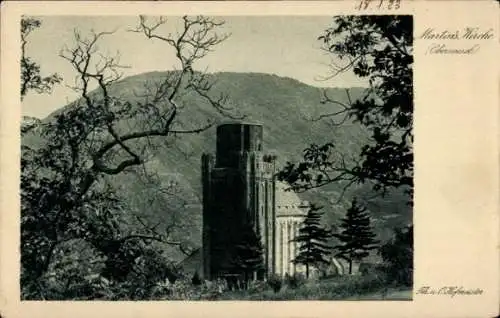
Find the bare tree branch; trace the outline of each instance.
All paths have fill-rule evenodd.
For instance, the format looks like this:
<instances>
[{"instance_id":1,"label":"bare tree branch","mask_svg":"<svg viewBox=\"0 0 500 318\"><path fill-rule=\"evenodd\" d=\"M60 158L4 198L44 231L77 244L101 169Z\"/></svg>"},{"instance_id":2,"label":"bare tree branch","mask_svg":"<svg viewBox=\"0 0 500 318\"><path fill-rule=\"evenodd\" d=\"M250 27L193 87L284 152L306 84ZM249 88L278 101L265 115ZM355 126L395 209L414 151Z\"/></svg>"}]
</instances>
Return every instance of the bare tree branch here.
<instances>
[{"instance_id":1,"label":"bare tree branch","mask_svg":"<svg viewBox=\"0 0 500 318\"><path fill-rule=\"evenodd\" d=\"M158 33L161 25L165 22L163 18L151 25L141 16L138 29L148 38L162 41L173 48L181 68L177 71L167 73L162 79L151 84L143 93L137 93L137 100L127 100L115 95L112 86L121 80L124 66L120 62L120 55L103 55L99 49L99 43L116 32L94 32L84 35L76 29L73 34L75 45L61 49L60 56L72 66L77 75L73 87L81 98L55 117L53 121L43 125L43 135L47 140L46 146L39 149L22 148L35 160L22 160L23 171L22 184L23 205L22 232L23 251L22 266L30 271L26 279L35 282L47 271L55 249L62 240L73 238L84 238L105 252L121 237L126 240L156 240L176 246L185 253L189 253L185 243L172 237L155 235L155 224L148 230L122 236L117 218L120 214L117 206L121 200L111 196L113 191L103 187L107 177L130 171L143 165L157 145L152 142L153 138L159 137L169 143L182 135L199 133L214 125L210 117L206 123L192 124L181 120L182 110L188 107L181 96L193 93L222 113L227 111L225 96L214 98L212 94L213 86L205 76L193 70L193 65L208 54L217 45L228 37L217 34L216 29L224 23L205 17L182 17L182 30L176 35ZM168 226L168 232L178 231L181 219L174 215ZM23 39L21 50L27 45ZM98 212L93 209L106 209ZM103 201L110 205L103 206Z\"/></svg>"},{"instance_id":2,"label":"bare tree branch","mask_svg":"<svg viewBox=\"0 0 500 318\"><path fill-rule=\"evenodd\" d=\"M40 65L33 61L27 54L28 37L33 31L41 26L41 21L37 19L22 16L21 21L21 57L20 61L21 71L21 88L20 90L21 100L23 100L28 91L33 90L37 93L41 94L44 93L51 93L54 85L61 83L62 79L57 73L44 77L41 76Z\"/></svg>"}]
</instances>

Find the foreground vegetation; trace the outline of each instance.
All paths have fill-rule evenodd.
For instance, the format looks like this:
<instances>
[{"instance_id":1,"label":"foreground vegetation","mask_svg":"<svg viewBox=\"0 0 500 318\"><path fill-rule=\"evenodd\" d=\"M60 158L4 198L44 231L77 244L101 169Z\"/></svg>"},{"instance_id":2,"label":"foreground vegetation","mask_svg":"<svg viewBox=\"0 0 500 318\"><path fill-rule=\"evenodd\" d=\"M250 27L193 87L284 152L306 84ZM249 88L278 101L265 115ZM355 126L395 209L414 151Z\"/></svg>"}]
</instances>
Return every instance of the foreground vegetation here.
<instances>
[{"instance_id":1,"label":"foreground vegetation","mask_svg":"<svg viewBox=\"0 0 500 318\"><path fill-rule=\"evenodd\" d=\"M413 282L413 234L410 227L410 231L396 231L393 239L382 246L379 251L383 263L364 266L357 275L330 276L325 272L316 272L320 277L306 279L304 275L282 278L272 277L265 281L251 281L246 284L233 284L231 289L223 280L213 281L203 281L197 274L191 275L175 264L169 263L165 257L150 250L146 257L142 256L131 263L132 271L123 279L108 279L105 271L107 259L103 256L99 262L95 262L95 254L86 261L84 255L71 254L73 258L59 257L49 271L38 280L33 290L37 293L30 293L30 289L22 289L22 299L28 300L297 300L301 299L320 300L377 299L392 299L391 294L395 292L398 299L409 299ZM71 249L87 251L82 247L77 248L73 243Z\"/></svg>"},{"instance_id":2,"label":"foreground vegetation","mask_svg":"<svg viewBox=\"0 0 500 318\"><path fill-rule=\"evenodd\" d=\"M380 267L361 274L306 279L304 275L298 275L284 278L272 277L266 281L252 281L247 286L239 288L229 288L223 280L209 281L200 280L197 275L190 278L186 275L182 275L173 282L168 280L151 284L142 284L133 280L119 283L115 281L111 281L99 275L89 275L69 285L57 283L59 280L47 280L44 285L45 295L44 299L51 300L190 300L214 301L225 300L386 300L411 300L411 279L404 281L395 280L388 272L386 267Z\"/></svg>"},{"instance_id":3,"label":"foreground vegetation","mask_svg":"<svg viewBox=\"0 0 500 318\"><path fill-rule=\"evenodd\" d=\"M413 229L396 229L394 240L380 246L379 253L386 265L385 272L362 276L351 276L319 281L292 279L284 282L274 278L265 283L254 283L244 290L228 290L223 282L196 282L178 272L176 259L190 255L195 238L185 241L194 232L186 229L195 213L191 214L185 201L177 199L185 186L174 182L164 184L158 166L149 160L162 149L166 153L185 153L177 149L179 135L193 136L208 130L220 117L241 118L227 102L226 89L217 92L211 77L194 69L193 65L228 37L218 30L224 22L204 17L183 17L179 22L183 31L176 36L161 30L166 18L151 21L139 16L138 27L132 31L152 40L159 40L178 57L179 71L162 73L157 80L148 82L141 92L134 91L134 99L124 98L119 88L127 87L121 79L119 56L106 56L99 51L98 44L115 32L92 32L88 37L75 30L74 43L62 50L61 57L68 61L77 76L73 87L82 97L44 121L34 121L22 127L23 140L29 135L41 141L33 144L23 141L21 167L21 299L73 300L244 299L341 299L385 291L391 284L411 286L413 251ZM373 191L386 195L388 190L405 190L408 206L412 207L413 180L412 123L413 103L412 92L411 17L339 17L320 39L325 42L332 54L357 62L348 66L360 77L369 78L372 92L363 98L342 106L344 118L360 124L372 134L370 142L363 145L359 158L360 166L351 165L344 160L351 151L336 145L352 144L339 138L341 130L350 142L355 135L348 129L335 130L336 141L322 146L312 145L306 149L303 162L288 165L279 176L281 180L289 182L296 191L346 183L344 190L353 185L373 185ZM29 92L50 93L52 86L62 80L56 75L41 77L40 66L24 54L29 33L41 25L37 19L23 19L21 26L22 40L21 97ZM270 94L250 94L247 86L241 95L262 96L263 103L248 99L254 113L265 114L254 104L272 109L276 119L278 99L278 90L269 85ZM298 136L313 131L322 133L318 126L288 124ZM346 244L344 256L362 258L353 254L356 246L342 236L338 239ZM176 171L180 171L186 159L159 161ZM276 133L268 131L269 136L282 135L287 141L295 139L276 124ZM190 96L204 101L210 111L200 113ZM320 102L315 93L310 96L294 89L300 99ZM242 252L243 265L256 258L254 253ZM324 103L334 105L341 103L325 93ZM368 37L367 47L357 45L359 37ZM130 192L141 198L131 202L125 199ZM309 108L296 101L300 115ZM146 200L150 189L154 189L154 201ZM289 108L282 108L284 118L292 113ZM139 176L143 177L145 187L138 185ZM121 178L130 178L133 182L120 182ZM211 144L202 138L198 144ZM193 177L199 182L198 169ZM374 242L362 242L365 248ZM185 142L189 149L194 149L191 143ZM159 214L168 218L157 220ZM363 239L372 235L357 235ZM92 85L99 87L91 92Z\"/></svg>"},{"instance_id":4,"label":"foreground vegetation","mask_svg":"<svg viewBox=\"0 0 500 318\"><path fill-rule=\"evenodd\" d=\"M382 277L377 275L361 276L363 275L354 275L350 276L342 276L321 280L310 280L304 281L296 285L285 281L280 290L276 291L267 284L257 284L253 286L247 291L228 291L218 296L217 300L336 300L381 299L389 299L391 294L397 291L402 291L405 295L408 294L405 300L411 300L411 287L394 284L387 284L386 280Z\"/></svg>"}]
</instances>

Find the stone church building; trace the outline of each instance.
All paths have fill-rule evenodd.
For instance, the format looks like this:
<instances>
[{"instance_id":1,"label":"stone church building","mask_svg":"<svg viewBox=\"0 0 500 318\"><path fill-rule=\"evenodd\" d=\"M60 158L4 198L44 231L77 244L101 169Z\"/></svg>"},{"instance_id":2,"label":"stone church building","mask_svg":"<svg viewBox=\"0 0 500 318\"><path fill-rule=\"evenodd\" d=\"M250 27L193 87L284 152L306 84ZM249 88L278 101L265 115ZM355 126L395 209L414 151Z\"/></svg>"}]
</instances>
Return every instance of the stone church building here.
<instances>
[{"instance_id":1,"label":"stone church building","mask_svg":"<svg viewBox=\"0 0 500 318\"><path fill-rule=\"evenodd\" d=\"M199 254L201 261L199 273L206 279L210 280L219 277L233 274L235 244L246 226L252 227L261 237L265 270L259 275L264 278L274 274L281 276L305 271L305 268L292 262L298 252L298 244L292 241L297 235L309 207L308 202L302 202L293 191L286 191L287 185L275 180L276 166L275 158L263 152L263 126L255 123L240 122L223 124L217 127L216 155L204 154L202 158L203 208L202 248Z\"/></svg>"}]
</instances>

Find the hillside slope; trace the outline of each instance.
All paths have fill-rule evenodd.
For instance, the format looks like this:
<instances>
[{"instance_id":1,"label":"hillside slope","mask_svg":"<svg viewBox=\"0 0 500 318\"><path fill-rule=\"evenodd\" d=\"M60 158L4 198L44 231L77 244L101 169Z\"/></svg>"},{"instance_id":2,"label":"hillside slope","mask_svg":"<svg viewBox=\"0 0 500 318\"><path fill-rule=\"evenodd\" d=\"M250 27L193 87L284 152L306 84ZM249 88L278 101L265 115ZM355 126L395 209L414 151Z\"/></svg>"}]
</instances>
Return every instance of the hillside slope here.
<instances>
[{"instance_id":1,"label":"hillside slope","mask_svg":"<svg viewBox=\"0 0 500 318\"><path fill-rule=\"evenodd\" d=\"M334 142L338 150L350 157L355 156L368 136L359 125L348 122L341 126L332 126L327 120L312 121L322 113L331 112L334 106L320 104L322 93L321 89L304 84L296 80L262 73L217 73L210 76L215 82L213 94L226 93L229 97L229 103L235 114L245 115L245 120L258 121L264 125L264 151L277 155L279 164L300 159L304 148L311 143L319 144L330 141ZM155 181L145 177L141 169L114 177L110 180L123 196L130 208L130 213L136 213L155 223L160 222L164 224L175 221L180 224L179 229L174 235L194 247L201 246L201 178L200 159L203 152L215 152L215 126L200 134L179 136L173 145L160 138L154 140L156 148L146 166L147 170L158 174L159 179ZM411 212L404 204L405 199L401 193L393 193L384 199L378 198L369 200L369 207L373 214L376 229L382 239L387 238L393 227L405 224L411 220ZM337 205L336 201L341 191L340 185L335 184L300 195L304 198L323 205L326 213L325 222L330 225L344 215L350 193ZM187 93L182 102L185 106L180 115L180 122L187 127L195 127L206 122L208 117L220 122L227 120L204 101ZM126 78L114 85L111 90L111 94L121 96L124 100L134 101L136 94L142 90L145 83L157 81L166 75L161 72L152 72ZM347 96L344 89L330 88L328 92L329 97L346 102ZM44 142L34 133L23 138L23 143L34 145ZM371 194L368 186L354 189L356 194L364 197ZM177 184L175 193L160 191L161 187L173 183ZM349 91L353 99L361 95L363 89L354 88ZM53 114L42 121L49 121L53 119ZM128 129L125 125L122 129Z\"/></svg>"}]
</instances>

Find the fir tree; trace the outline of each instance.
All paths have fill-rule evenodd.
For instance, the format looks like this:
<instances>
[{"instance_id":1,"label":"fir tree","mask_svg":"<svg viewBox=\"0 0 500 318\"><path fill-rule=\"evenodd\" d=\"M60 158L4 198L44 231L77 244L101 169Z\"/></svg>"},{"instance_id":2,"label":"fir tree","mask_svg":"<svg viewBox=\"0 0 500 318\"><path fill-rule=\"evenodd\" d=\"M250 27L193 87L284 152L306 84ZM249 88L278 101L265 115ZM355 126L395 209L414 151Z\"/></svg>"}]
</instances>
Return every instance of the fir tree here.
<instances>
[{"instance_id":1,"label":"fir tree","mask_svg":"<svg viewBox=\"0 0 500 318\"><path fill-rule=\"evenodd\" d=\"M352 267L353 261L358 261L358 262L369 255L369 250L377 249L378 240L375 239L376 235L373 231L370 222L370 217L365 207L361 206L355 198L351 203L351 207L347 211L346 216L341 221L340 228L342 228L341 233L333 234L341 243L333 248L338 251L336 256L345 259L349 264L349 274L352 274Z\"/></svg>"},{"instance_id":2,"label":"fir tree","mask_svg":"<svg viewBox=\"0 0 500 318\"><path fill-rule=\"evenodd\" d=\"M328 239L331 237L331 233L323 227L322 227L320 222L323 213L319 212L322 208L312 204L309 209L308 213L303 223L303 225L299 230L299 235L292 241L299 242L299 253L293 261L296 264L302 264L306 266L306 277L309 278L309 267L312 265L317 265L321 263L328 264L329 262L326 257L330 252L330 248L327 244Z\"/></svg>"},{"instance_id":3,"label":"fir tree","mask_svg":"<svg viewBox=\"0 0 500 318\"><path fill-rule=\"evenodd\" d=\"M235 250L233 262L233 265L237 271L243 273L244 277L245 283L252 279L254 273L260 273L264 270L263 249L259 233L255 231L250 224L242 229L239 240L235 246Z\"/></svg>"}]
</instances>

